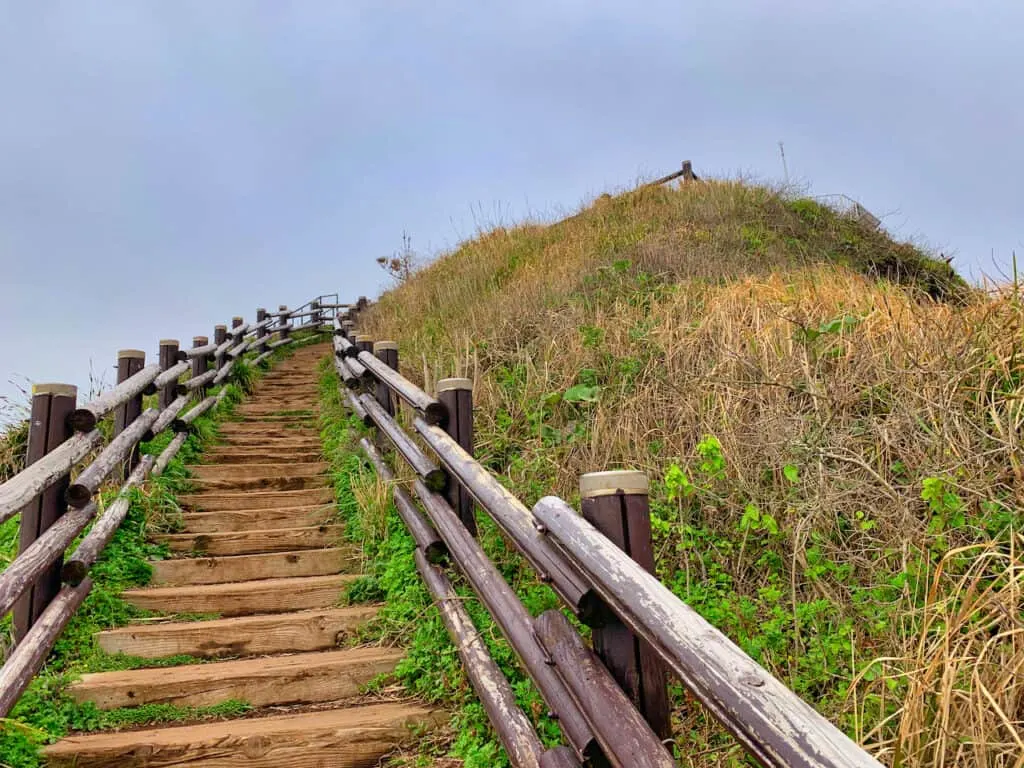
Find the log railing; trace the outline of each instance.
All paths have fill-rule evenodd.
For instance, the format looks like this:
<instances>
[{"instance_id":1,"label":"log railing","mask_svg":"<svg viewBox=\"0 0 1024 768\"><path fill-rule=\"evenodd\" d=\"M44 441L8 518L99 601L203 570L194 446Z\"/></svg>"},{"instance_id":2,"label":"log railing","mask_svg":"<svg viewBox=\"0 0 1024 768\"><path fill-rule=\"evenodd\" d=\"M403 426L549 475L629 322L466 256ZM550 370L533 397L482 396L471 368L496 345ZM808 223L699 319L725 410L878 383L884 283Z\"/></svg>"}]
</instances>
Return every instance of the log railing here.
<instances>
[{"instance_id":1,"label":"log railing","mask_svg":"<svg viewBox=\"0 0 1024 768\"><path fill-rule=\"evenodd\" d=\"M250 365L262 362L278 348L293 342L292 330L325 331L321 303L337 306L337 293L312 299L296 311L282 310L270 315L259 309L259 321L246 325L242 317L234 317L230 334L226 325L216 325L212 344L207 337L195 337L191 349L180 350L177 339L160 341L159 362L146 366L144 351L123 349L117 355L118 384L83 406L77 406L77 388L67 384L41 384L33 386L26 467L0 486L0 524L20 513L19 555L0 573L0 616L13 610L15 647L0 669L0 718L5 718L41 667L57 639L93 586L88 573L129 512L131 489L162 473L184 444L197 417L219 406L227 393L226 385L213 395L206 388L226 382L233 367L245 358ZM159 456L140 456L140 445L170 428L176 433ZM115 479L120 489L103 510L96 497L103 485ZM106 445L98 422L112 416L113 435ZM155 406L143 410L144 395L157 395ZM88 528L74 552L64 556L68 548Z\"/></svg>"},{"instance_id":2,"label":"log railing","mask_svg":"<svg viewBox=\"0 0 1024 768\"><path fill-rule=\"evenodd\" d=\"M391 491L397 511L416 543L415 563L439 610L472 684L512 764L518 768L548 768L586 765L644 767L676 765L666 746L671 736L667 675L672 672L694 698L733 735L748 754L765 766L880 768L878 762L666 588L655 578L646 475L628 471L596 472L581 477L582 515L557 497L545 497L530 510L472 457L472 383L464 378L438 381L435 398L399 373L397 344L373 340L355 330L365 299L353 306L338 306L333 321L335 368L347 405L377 436L360 440L362 451ZM509 682L487 653L447 574L457 570L487 609L560 726L566 746L545 749L527 716L517 708ZM591 628L592 649L560 610L532 616L476 541L475 507L484 511L575 617ZM388 461L403 460L415 475L411 482L400 485Z\"/></svg>"}]
</instances>

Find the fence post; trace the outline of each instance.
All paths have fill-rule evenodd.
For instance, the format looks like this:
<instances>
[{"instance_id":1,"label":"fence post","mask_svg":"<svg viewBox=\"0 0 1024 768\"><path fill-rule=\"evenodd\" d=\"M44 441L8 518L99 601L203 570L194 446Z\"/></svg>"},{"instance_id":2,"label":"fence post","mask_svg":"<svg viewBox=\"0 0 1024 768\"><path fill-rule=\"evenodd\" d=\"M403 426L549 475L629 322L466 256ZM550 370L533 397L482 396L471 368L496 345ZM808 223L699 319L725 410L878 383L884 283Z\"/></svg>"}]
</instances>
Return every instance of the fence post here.
<instances>
[{"instance_id":1,"label":"fence post","mask_svg":"<svg viewBox=\"0 0 1024 768\"><path fill-rule=\"evenodd\" d=\"M76 408L77 388L72 385L51 383L33 385L26 464L33 464L55 449L71 435L73 430L67 425L68 417ZM19 536L19 554L23 552L67 510L65 495L70 479L69 475L65 475L26 506L21 512ZM23 639L61 587L60 571L64 560L60 556L16 602L13 610L14 636L16 643Z\"/></svg>"},{"instance_id":2,"label":"fence post","mask_svg":"<svg viewBox=\"0 0 1024 768\"><path fill-rule=\"evenodd\" d=\"M227 340L227 329L226 325L219 325L215 325L214 336L214 343L219 346ZM216 356L215 361L215 366L218 371L223 367L224 355L222 354Z\"/></svg>"},{"instance_id":3,"label":"fence post","mask_svg":"<svg viewBox=\"0 0 1024 768\"><path fill-rule=\"evenodd\" d=\"M447 433L467 452L472 456L474 448L473 409L472 381L467 378L446 378L437 382L437 397L447 410L447 422L442 425ZM446 494L450 505L456 512L465 527L473 536L477 536L477 528L474 512L474 500L467 490L454 478L449 475Z\"/></svg>"},{"instance_id":4,"label":"fence post","mask_svg":"<svg viewBox=\"0 0 1024 768\"><path fill-rule=\"evenodd\" d=\"M141 350L125 349L117 352L117 383L120 384L143 368L145 363L145 352ZM142 393L140 393L115 410L113 438L117 436L135 421L142 412ZM121 478L124 479L137 465L140 458L137 444L132 450L122 469Z\"/></svg>"},{"instance_id":5,"label":"fence post","mask_svg":"<svg viewBox=\"0 0 1024 768\"><path fill-rule=\"evenodd\" d=\"M371 336L363 334L357 334L354 341L355 345L359 351L366 351L372 353L373 345L373 341Z\"/></svg>"},{"instance_id":6,"label":"fence post","mask_svg":"<svg viewBox=\"0 0 1024 768\"><path fill-rule=\"evenodd\" d=\"M233 316L231 327L232 346L237 346L242 341L242 335L236 331L244 324L244 318L240 316Z\"/></svg>"},{"instance_id":7,"label":"fence post","mask_svg":"<svg viewBox=\"0 0 1024 768\"><path fill-rule=\"evenodd\" d=\"M375 356L395 371L398 371L398 344L392 341L380 341L373 344L372 349ZM376 398L379 404L386 410L389 415L394 416L396 412L395 399L392 395L390 387L379 380L376 384Z\"/></svg>"},{"instance_id":8,"label":"fence post","mask_svg":"<svg viewBox=\"0 0 1024 768\"><path fill-rule=\"evenodd\" d=\"M310 326L315 331L320 329L321 323L321 319L320 304L318 300L314 300L310 302L311 308Z\"/></svg>"},{"instance_id":9,"label":"fence post","mask_svg":"<svg viewBox=\"0 0 1024 768\"><path fill-rule=\"evenodd\" d=\"M191 376L194 377L202 375L208 371L208 359L206 355L198 355L192 358L192 365ZM205 336L195 336L193 339L193 348L205 346L209 343L209 338ZM203 399L206 395L206 387L204 386L197 392L197 399Z\"/></svg>"},{"instance_id":10,"label":"fence post","mask_svg":"<svg viewBox=\"0 0 1024 768\"><path fill-rule=\"evenodd\" d=\"M256 353L261 354L267 351L266 342L266 337L269 335L265 326L257 330L256 337L257 341L256 346ZM255 315L257 324L263 322L267 317L267 312L265 308L258 308Z\"/></svg>"},{"instance_id":11,"label":"fence post","mask_svg":"<svg viewBox=\"0 0 1024 768\"><path fill-rule=\"evenodd\" d=\"M171 339L165 339L160 341L159 346L159 362L162 370L165 371L173 367L178 363L179 341ZM176 397L176 382L171 382L159 391L158 404L161 410L167 407Z\"/></svg>"},{"instance_id":12,"label":"fence post","mask_svg":"<svg viewBox=\"0 0 1024 768\"><path fill-rule=\"evenodd\" d=\"M582 516L649 573L654 573L654 559L651 534L647 475L638 471L608 471L584 474L580 478ZM671 737L671 727L665 670L660 660L646 642L636 636L616 616L592 630L594 650L661 740Z\"/></svg>"},{"instance_id":13,"label":"fence post","mask_svg":"<svg viewBox=\"0 0 1024 768\"><path fill-rule=\"evenodd\" d=\"M353 342L355 323L351 320L342 320L341 325L343 332L343 337Z\"/></svg>"},{"instance_id":14,"label":"fence post","mask_svg":"<svg viewBox=\"0 0 1024 768\"><path fill-rule=\"evenodd\" d=\"M288 307L285 305L279 305L278 319L280 328L279 333L279 338L282 340L289 338L290 331L286 327L289 321L289 316Z\"/></svg>"}]
</instances>

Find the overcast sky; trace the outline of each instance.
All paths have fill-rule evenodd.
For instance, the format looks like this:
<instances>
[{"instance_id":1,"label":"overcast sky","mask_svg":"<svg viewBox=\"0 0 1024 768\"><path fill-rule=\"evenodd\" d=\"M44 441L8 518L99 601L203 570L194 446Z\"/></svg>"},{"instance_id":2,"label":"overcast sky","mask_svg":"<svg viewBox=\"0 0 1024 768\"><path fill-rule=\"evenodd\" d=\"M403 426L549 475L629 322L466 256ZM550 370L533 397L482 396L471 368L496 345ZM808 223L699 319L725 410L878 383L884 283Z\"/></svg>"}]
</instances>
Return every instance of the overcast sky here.
<instances>
[{"instance_id":1,"label":"overcast sky","mask_svg":"<svg viewBox=\"0 0 1024 768\"><path fill-rule=\"evenodd\" d=\"M483 226L569 211L597 194L676 169L687 158L699 173L781 179L778 141L784 140L790 175L820 194L845 192L885 218L886 227L902 237L923 236L966 273L996 272L1024 242L1024 100L1023 4L1016 0L785 0L711 0L627 3L596 0L495 3L243 0L57 2L0 0L0 394L13 394L9 379L88 384L90 363L108 379L117 348L140 347L153 359L159 338L189 339L238 313L250 320L257 306L297 305L320 292L374 295L385 282L373 259L399 248L403 229L425 253L448 248Z\"/></svg>"}]
</instances>

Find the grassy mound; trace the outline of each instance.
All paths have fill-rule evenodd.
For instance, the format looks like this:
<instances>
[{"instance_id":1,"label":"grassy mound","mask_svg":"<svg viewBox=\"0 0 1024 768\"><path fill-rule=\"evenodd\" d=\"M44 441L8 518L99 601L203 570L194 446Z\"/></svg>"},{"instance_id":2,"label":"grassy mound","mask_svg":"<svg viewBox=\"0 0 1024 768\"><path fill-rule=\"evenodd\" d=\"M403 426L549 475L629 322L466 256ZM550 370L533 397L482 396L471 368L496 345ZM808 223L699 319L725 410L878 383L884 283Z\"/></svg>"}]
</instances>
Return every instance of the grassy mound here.
<instances>
[{"instance_id":1,"label":"grassy mound","mask_svg":"<svg viewBox=\"0 0 1024 768\"><path fill-rule=\"evenodd\" d=\"M600 200L558 224L496 230L458 248L383 296L363 321L367 333L399 342L403 372L430 389L437 378L468 374L476 383L478 457L528 503L552 491L575 503L578 474L612 468L640 468L650 473L660 576L679 595L794 689L890 765L1011 765L1020 757L1024 706L1021 526L1024 521L1022 311L1017 295L985 296L972 292L947 264L808 200L787 200L768 190L728 182L642 190ZM677 733L701 765L736 758L736 747L680 694Z\"/></svg>"}]
</instances>

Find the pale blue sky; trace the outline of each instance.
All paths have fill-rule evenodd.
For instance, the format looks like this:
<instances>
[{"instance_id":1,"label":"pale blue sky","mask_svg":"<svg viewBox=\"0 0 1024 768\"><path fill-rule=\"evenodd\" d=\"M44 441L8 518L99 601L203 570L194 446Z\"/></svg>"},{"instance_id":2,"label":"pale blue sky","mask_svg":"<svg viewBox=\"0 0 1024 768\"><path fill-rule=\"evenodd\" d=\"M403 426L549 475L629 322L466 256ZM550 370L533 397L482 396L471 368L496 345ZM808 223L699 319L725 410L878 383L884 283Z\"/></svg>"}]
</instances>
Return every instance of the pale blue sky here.
<instances>
[{"instance_id":1,"label":"pale blue sky","mask_svg":"<svg viewBox=\"0 0 1024 768\"><path fill-rule=\"evenodd\" d=\"M994 272L1024 240L1020 180L1024 175L1023 4L1012 0L768 1L451 3L247 0L55 2L1 0L0 32L0 394L12 394L11 377L88 384L89 364L108 369L119 347L142 347L152 356L161 337L188 339L237 313L251 318L257 305L298 304L320 291L374 295L385 282L373 259L397 248L406 229L420 251L446 249L485 225L571 210L598 193L674 169L690 158L699 173L781 178L777 141L784 140L791 174L819 193L846 192L880 215L898 236L924 236L967 273Z\"/></svg>"}]
</instances>

